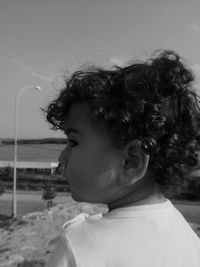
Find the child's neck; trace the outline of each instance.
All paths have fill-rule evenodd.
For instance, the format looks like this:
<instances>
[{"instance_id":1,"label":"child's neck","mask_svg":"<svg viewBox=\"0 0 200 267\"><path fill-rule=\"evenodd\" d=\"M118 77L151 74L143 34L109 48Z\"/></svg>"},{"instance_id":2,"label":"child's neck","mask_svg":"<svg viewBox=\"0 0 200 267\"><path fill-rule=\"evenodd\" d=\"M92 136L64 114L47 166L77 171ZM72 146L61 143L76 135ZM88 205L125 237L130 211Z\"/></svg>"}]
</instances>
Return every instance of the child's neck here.
<instances>
[{"instance_id":1,"label":"child's neck","mask_svg":"<svg viewBox=\"0 0 200 267\"><path fill-rule=\"evenodd\" d=\"M113 202L108 204L109 211L113 210L113 209L131 206L141 205L150 204L156 204L161 203L165 201L165 198L159 187L155 182L148 180L144 179L146 180L140 184L136 189L119 199Z\"/></svg>"}]
</instances>

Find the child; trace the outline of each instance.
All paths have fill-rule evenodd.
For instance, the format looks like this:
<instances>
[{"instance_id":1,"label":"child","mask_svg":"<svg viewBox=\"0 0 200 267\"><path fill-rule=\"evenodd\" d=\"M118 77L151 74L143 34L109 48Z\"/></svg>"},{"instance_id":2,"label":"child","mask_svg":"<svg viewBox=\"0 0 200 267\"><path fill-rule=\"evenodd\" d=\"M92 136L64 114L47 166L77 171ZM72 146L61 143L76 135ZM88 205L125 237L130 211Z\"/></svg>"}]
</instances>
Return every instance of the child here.
<instances>
[{"instance_id":1,"label":"child","mask_svg":"<svg viewBox=\"0 0 200 267\"><path fill-rule=\"evenodd\" d=\"M186 221L165 195L166 190L174 189L176 185L184 184L184 178L198 162L196 152L198 146L200 125L199 106L198 99L192 86L193 76L190 70L185 67L176 53L172 51L162 51L156 57L146 61L124 67L116 67L109 70L94 68L74 73L66 82L66 86L61 92L57 99L50 104L47 111L47 120L55 127L64 131L68 139L68 144L60 156L60 162L64 167L64 174L70 186L72 198L79 202L104 203L108 205L109 213L95 215L81 214L64 225L64 229L55 252L48 263L48 267L118 267L200 267L200 240Z\"/></svg>"}]
</instances>

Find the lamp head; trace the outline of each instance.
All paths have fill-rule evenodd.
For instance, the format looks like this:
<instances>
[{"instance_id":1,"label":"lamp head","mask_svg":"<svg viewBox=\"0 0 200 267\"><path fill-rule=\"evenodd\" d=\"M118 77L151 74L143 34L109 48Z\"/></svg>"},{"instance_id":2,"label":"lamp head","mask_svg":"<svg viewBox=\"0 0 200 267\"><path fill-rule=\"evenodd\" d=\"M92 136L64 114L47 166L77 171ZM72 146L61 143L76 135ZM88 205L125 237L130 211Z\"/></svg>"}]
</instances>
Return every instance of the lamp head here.
<instances>
[{"instance_id":1,"label":"lamp head","mask_svg":"<svg viewBox=\"0 0 200 267\"><path fill-rule=\"evenodd\" d=\"M37 90L41 90L43 89L39 86L36 86L35 89Z\"/></svg>"}]
</instances>

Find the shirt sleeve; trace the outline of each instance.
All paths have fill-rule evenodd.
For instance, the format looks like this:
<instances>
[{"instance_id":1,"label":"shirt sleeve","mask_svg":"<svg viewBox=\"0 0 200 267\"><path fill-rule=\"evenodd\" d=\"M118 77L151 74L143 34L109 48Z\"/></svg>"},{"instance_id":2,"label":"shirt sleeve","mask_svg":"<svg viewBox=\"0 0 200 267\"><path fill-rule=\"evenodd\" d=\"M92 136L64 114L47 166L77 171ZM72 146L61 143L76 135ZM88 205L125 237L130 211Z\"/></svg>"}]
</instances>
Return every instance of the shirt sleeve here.
<instances>
[{"instance_id":1,"label":"shirt sleeve","mask_svg":"<svg viewBox=\"0 0 200 267\"><path fill-rule=\"evenodd\" d=\"M69 244L67 239L62 234L59 238L57 246L54 252L51 256L46 266L47 267L76 267L75 260Z\"/></svg>"}]
</instances>

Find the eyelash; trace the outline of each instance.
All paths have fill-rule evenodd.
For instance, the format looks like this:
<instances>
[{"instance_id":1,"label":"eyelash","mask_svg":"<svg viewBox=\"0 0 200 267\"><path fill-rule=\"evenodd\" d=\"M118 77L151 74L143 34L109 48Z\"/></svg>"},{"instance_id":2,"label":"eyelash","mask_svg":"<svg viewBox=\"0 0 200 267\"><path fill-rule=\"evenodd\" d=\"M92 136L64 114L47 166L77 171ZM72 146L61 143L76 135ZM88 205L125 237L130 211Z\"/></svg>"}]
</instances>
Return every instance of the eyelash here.
<instances>
[{"instance_id":1,"label":"eyelash","mask_svg":"<svg viewBox=\"0 0 200 267\"><path fill-rule=\"evenodd\" d=\"M74 147L74 146L78 145L76 141L75 143L75 141L71 139L67 139L67 141L70 146L70 147Z\"/></svg>"}]
</instances>

